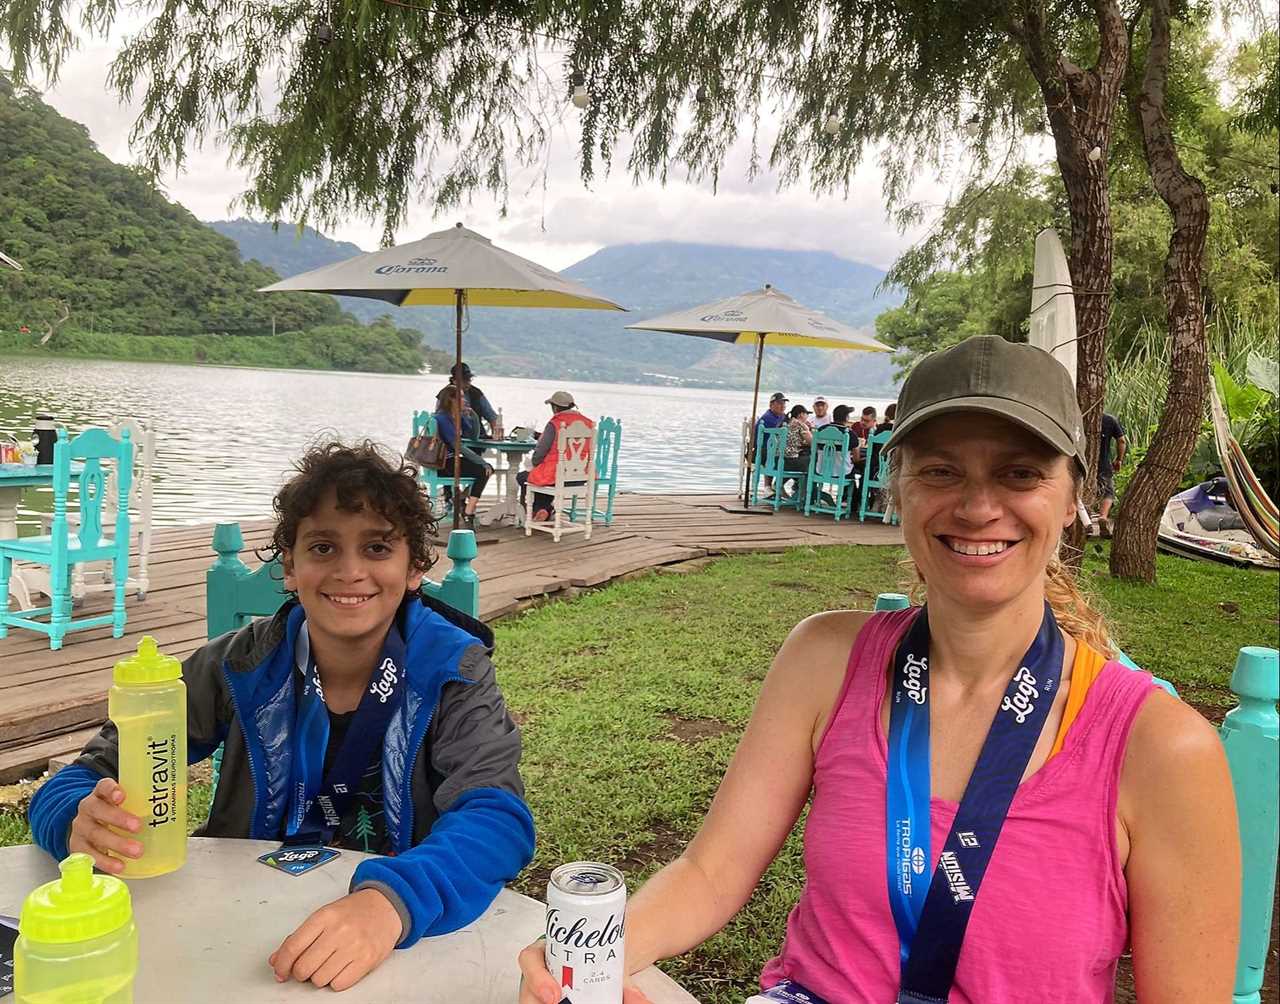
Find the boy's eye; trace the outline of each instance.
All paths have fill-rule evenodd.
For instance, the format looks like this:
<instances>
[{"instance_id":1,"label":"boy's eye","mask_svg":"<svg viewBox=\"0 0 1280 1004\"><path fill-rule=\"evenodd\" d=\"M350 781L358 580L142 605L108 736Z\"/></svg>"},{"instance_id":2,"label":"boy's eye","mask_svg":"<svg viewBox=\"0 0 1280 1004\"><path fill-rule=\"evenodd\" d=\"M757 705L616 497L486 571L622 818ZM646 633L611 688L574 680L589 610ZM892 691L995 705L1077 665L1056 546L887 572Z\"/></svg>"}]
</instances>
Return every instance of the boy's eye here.
<instances>
[{"instance_id":1,"label":"boy's eye","mask_svg":"<svg viewBox=\"0 0 1280 1004\"><path fill-rule=\"evenodd\" d=\"M389 555L393 550L390 544L384 541L377 541L370 544L368 549L372 553L379 556Z\"/></svg>"},{"instance_id":2,"label":"boy's eye","mask_svg":"<svg viewBox=\"0 0 1280 1004\"><path fill-rule=\"evenodd\" d=\"M326 542L321 541L313 543L309 548L309 552L321 556L325 556L332 553L333 548L331 544Z\"/></svg>"}]
</instances>

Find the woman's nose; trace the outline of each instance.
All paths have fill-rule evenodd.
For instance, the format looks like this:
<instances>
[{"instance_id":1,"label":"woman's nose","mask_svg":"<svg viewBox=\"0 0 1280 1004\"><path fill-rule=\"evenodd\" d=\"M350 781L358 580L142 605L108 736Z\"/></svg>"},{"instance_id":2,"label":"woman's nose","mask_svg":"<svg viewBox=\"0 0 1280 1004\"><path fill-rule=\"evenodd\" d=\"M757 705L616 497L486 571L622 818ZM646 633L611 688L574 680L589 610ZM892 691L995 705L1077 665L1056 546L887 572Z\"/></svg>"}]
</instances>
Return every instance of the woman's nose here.
<instances>
[{"instance_id":1,"label":"woman's nose","mask_svg":"<svg viewBox=\"0 0 1280 1004\"><path fill-rule=\"evenodd\" d=\"M997 486L985 479L969 478L964 481L956 511L960 518L972 524L983 525L998 519L1003 512L999 500Z\"/></svg>"}]
</instances>

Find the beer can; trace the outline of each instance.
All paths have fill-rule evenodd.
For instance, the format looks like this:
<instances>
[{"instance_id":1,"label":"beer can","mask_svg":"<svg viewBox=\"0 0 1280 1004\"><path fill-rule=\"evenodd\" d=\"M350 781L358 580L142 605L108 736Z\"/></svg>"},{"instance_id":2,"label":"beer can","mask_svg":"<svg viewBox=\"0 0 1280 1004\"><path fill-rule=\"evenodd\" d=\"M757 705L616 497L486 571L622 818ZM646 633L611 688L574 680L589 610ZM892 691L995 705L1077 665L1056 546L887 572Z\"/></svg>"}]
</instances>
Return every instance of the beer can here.
<instances>
[{"instance_id":1,"label":"beer can","mask_svg":"<svg viewBox=\"0 0 1280 1004\"><path fill-rule=\"evenodd\" d=\"M624 929L626 890L624 878L619 870L609 865L591 862L574 862L559 866L553 872L548 883L545 956L547 969L560 982L562 1000L577 1004L621 1004L625 974Z\"/></svg>"}]
</instances>

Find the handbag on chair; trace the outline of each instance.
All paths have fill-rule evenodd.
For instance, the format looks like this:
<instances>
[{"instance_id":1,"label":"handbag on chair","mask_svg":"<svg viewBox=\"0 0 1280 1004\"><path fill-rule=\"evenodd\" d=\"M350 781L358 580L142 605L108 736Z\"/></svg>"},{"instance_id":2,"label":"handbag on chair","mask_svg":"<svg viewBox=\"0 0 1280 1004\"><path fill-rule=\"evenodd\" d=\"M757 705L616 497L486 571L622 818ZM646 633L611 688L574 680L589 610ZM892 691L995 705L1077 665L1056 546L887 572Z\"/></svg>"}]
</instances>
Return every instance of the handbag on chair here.
<instances>
[{"instance_id":1,"label":"handbag on chair","mask_svg":"<svg viewBox=\"0 0 1280 1004\"><path fill-rule=\"evenodd\" d=\"M411 438L405 451L405 456L423 469L442 470L446 463L446 447L443 441L436 435L429 435L423 432Z\"/></svg>"}]
</instances>

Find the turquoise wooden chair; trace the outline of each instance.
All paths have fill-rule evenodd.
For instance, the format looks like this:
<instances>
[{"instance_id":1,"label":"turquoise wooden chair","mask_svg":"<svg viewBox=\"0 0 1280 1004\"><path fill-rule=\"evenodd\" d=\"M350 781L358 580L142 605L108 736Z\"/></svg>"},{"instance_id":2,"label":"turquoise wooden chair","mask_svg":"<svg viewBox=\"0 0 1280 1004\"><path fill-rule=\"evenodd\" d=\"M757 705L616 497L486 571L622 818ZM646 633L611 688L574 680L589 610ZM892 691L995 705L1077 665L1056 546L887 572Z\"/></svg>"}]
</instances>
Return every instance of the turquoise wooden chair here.
<instances>
[{"instance_id":1,"label":"turquoise wooden chair","mask_svg":"<svg viewBox=\"0 0 1280 1004\"><path fill-rule=\"evenodd\" d=\"M892 430L888 430L867 437L858 520L865 521L868 516L879 517L882 522L889 522L896 525L899 521L897 514L889 512L887 507L889 476L889 462L887 454L883 447L892 435ZM873 500L871 492L880 489L880 499L885 508L878 510L872 507ZM877 470L872 471L873 456ZM882 448L874 450L875 445Z\"/></svg>"},{"instance_id":2,"label":"turquoise wooden chair","mask_svg":"<svg viewBox=\"0 0 1280 1004\"><path fill-rule=\"evenodd\" d=\"M210 639L245 626L255 618L273 616L290 596L283 586L283 570L278 560L268 561L251 571L239 557L245 545L239 522L215 524L212 543L217 558L206 574L206 636ZM452 564L441 581L423 580L422 592L474 618L479 618L479 578L472 565L478 551L474 531L458 529L450 533L446 553ZM220 745L212 757L212 785L216 791L224 748Z\"/></svg>"},{"instance_id":3,"label":"turquoise wooden chair","mask_svg":"<svg viewBox=\"0 0 1280 1004\"><path fill-rule=\"evenodd\" d=\"M622 435L622 422L618 419L602 417L596 425L596 479L592 493L591 508L593 521L612 525L617 483L618 458ZM598 493L603 488L608 488L605 508L601 510L598 504ZM577 498L575 497L569 512L570 522L577 519Z\"/></svg>"},{"instance_id":4,"label":"turquoise wooden chair","mask_svg":"<svg viewBox=\"0 0 1280 1004\"><path fill-rule=\"evenodd\" d=\"M58 429L54 450L54 514L49 535L0 540L0 638L5 637L11 625L47 634L53 651L61 648L66 632L110 625L113 637L123 637L126 620L125 593L128 574L130 535L129 499L133 475L133 444L126 428L116 440L105 429L91 428L69 440L65 429ZM114 603L111 614L72 619L71 575L74 564L95 561L112 561ZM10 613L8 609L8 586L14 560L49 565L51 605ZM106 478L105 461L115 469L117 509L109 537L104 533L103 508ZM73 463L81 465L77 478L79 501L79 524L75 533L69 529L67 507ZM48 622L35 619L48 616Z\"/></svg>"},{"instance_id":5,"label":"turquoise wooden chair","mask_svg":"<svg viewBox=\"0 0 1280 1004\"><path fill-rule=\"evenodd\" d=\"M419 480L428 487L428 493L434 509L439 498L442 507L439 511L440 515L449 515L452 511L452 490L453 482L451 461L445 469L438 471L427 468L420 469ZM413 417L413 436L424 432L429 436L437 436L437 424L433 411L415 411ZM458 483L460 491L468 491L474 483L474 477L460 477Z\"/></svg>"},{"instance_id":6,"label":"turquoise wooden chair","mask_svg":"<svg viewBox=\"0 0 1280 1004\"><path fill-rule=\"evenodd\" d=\"M849 436L846 430L834 425L827 425L814 433L805 493L804 512L806 516L816 513L832 514L836 521L852 517L852 508L854 477L849 464ZM822 501L829 496L833 502Z\"/></svg>"},{"instance_id":7,"label":"turquoise wooden chair","mask_svg":"<svg viewBox=\"0 0 1280 1004\"><path fill-rule=\"evenodd\" d=\"M785 449L788 430L785 425L770 429L760 425L757 432L756 467L753 472L752 505L768 505L776 512L782 508L803 509L807 476L805 472L787 470L785 464ZM773 493L771 497L760 502L759 487L763 477L773 478ZM783 489L784 480L794 480L797 485L795 493L789 498L784 496Z\"/></svg>"}]
</instances>

